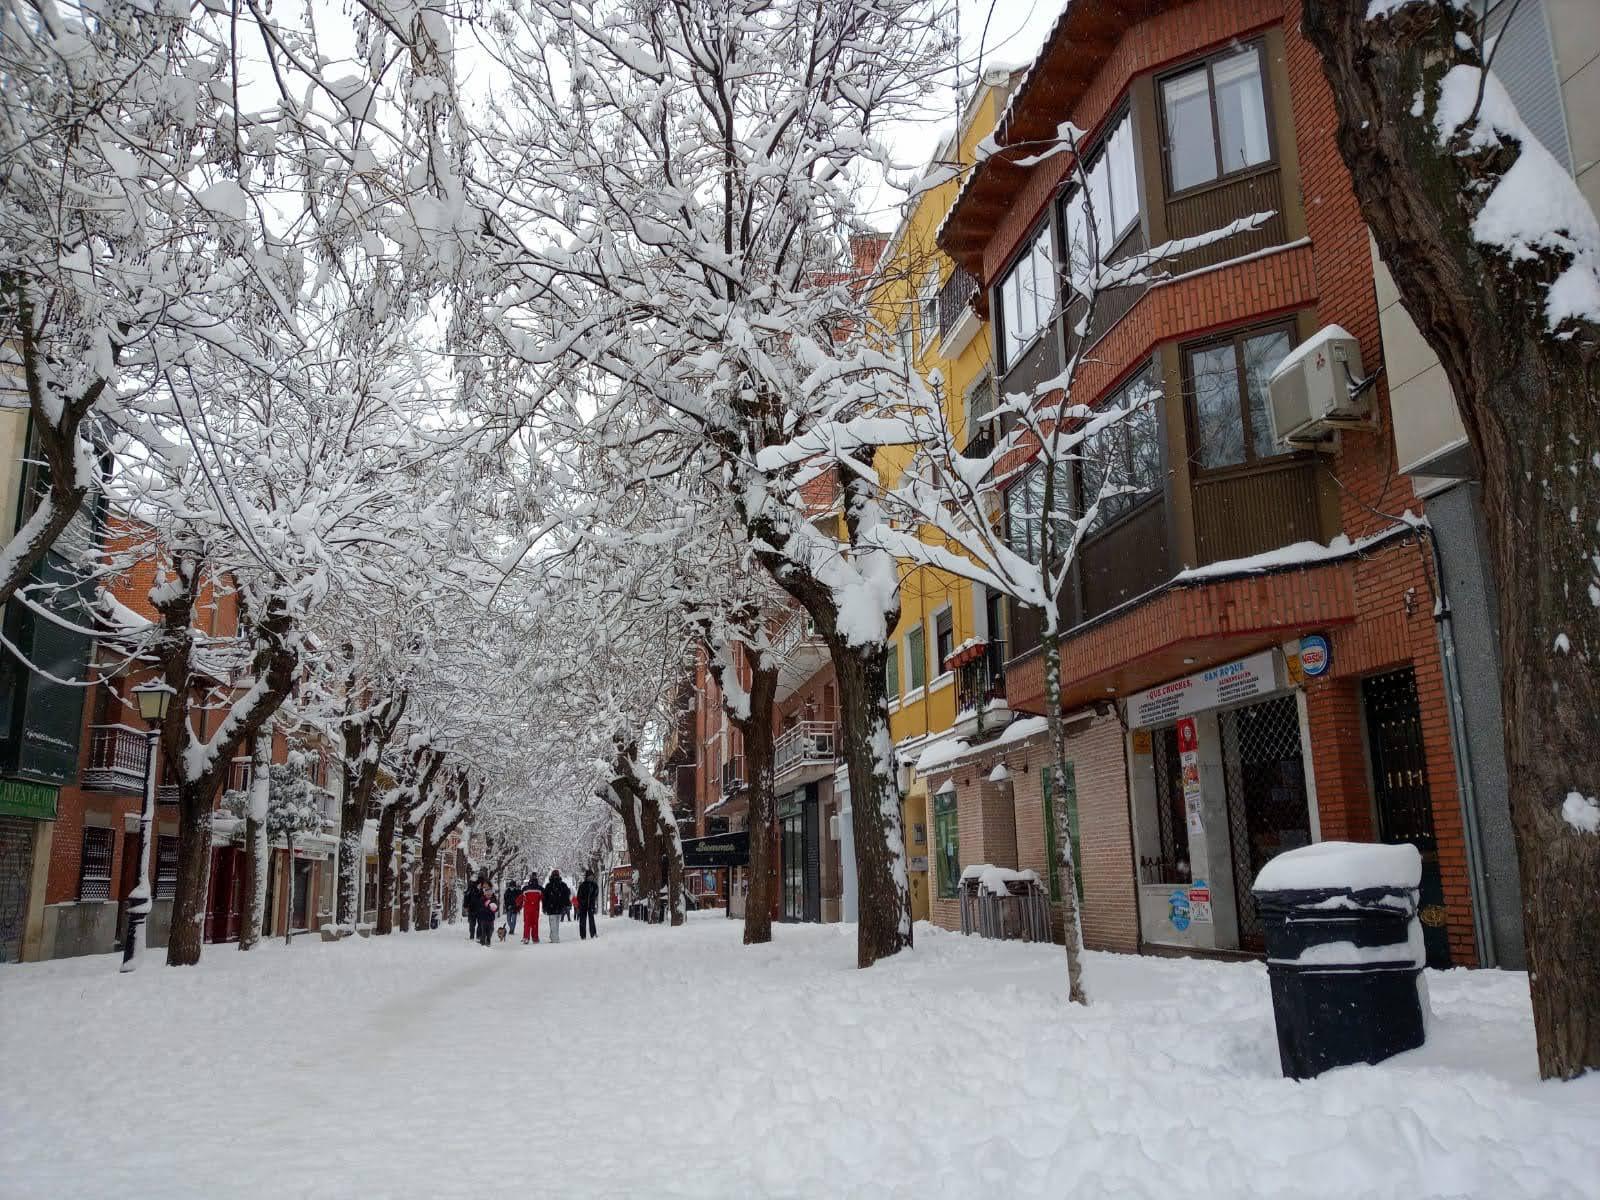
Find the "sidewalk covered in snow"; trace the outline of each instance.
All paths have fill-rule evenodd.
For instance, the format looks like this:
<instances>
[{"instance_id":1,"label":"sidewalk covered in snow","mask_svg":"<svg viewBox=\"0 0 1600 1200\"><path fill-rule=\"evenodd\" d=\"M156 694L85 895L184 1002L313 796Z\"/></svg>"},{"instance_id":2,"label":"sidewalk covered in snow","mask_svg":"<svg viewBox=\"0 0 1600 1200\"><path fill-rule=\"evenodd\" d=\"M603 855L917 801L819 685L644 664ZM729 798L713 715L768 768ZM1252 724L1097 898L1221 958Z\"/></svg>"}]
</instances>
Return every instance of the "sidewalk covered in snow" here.
<instances>
[{"instance_id":1,"label":"sidewalk covered in snow","mask_svg":"<svg viewBox=\"0 0 1600 1200\"><path fill-rule=\"evenodd\" d=\"M217 951L192 970L151 969L120 979L106 956L8 968L0 978L0 1054L8 1084L0 1093L0 1192L8 1197L585 1196L1011 1196L1600 1197L1600 1077L1563 1085L1538 1083L1525 977L1493 972L1429 974L1435 1020L1429 1045L1374 1068L1337 1070L1306 1084L1281 1079L1264 970L1260 965L1088 955L1089 1010L1065 1005L1060 948L965 939L919 925L915 952L857 972L853 926L780 927L771 946L741 947L739 924L706 914L679 931L610 920L595 943L475 946L458 930L331 944L265 945L248 955Z\"/></svg>"}]
</instances>

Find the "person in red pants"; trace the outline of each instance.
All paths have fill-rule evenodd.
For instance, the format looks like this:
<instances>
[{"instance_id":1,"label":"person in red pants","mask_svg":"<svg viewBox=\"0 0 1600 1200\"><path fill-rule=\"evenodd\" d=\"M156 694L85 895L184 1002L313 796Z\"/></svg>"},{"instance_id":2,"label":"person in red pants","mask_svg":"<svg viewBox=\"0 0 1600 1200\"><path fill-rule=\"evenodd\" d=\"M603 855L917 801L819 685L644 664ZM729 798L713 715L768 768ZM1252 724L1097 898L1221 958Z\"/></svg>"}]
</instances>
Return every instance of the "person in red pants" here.
<instances>
[{"instance_id":1,"label":"person in red pants","mask_svg":"<svg viewBox=\"0 0 1600 1200\"><path fill-rule=\"evenodd\" d=\"M543 897L540 882L536 872L531 875L520 896L524 926L522 940L524 944L539 942L539 919Z\"/></svg>"}]
</instances>

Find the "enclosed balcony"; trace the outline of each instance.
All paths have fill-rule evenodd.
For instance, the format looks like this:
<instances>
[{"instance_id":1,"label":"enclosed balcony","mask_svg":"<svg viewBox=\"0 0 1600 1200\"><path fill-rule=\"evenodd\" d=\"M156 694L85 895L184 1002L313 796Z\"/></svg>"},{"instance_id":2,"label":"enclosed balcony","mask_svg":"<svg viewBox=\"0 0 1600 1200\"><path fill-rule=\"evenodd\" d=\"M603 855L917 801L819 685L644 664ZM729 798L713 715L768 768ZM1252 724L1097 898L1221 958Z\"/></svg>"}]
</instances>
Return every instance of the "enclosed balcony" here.
<instances>
[{"instance_id":1,"label":"enclosed balcony","mask_svg":"<svg viewBox=\"0 0 1600 1200\"><path fill-rule=\"evenodd\" d=\"M780 733L774 743L774 780L785 786L792 786L811 781L831 772L837 760L837 728L834 722L821 720L801 720Z\"/></svg>"}]
</instances>

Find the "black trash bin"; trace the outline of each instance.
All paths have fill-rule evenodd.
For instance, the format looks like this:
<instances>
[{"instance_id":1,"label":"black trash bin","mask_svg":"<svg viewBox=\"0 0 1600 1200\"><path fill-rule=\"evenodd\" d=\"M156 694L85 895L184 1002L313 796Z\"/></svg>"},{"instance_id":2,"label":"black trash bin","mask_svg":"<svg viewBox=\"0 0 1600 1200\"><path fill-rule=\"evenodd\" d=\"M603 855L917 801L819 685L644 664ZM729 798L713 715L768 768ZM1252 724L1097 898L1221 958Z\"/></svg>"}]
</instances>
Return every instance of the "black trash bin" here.
<instances>
[{"instance_id":1,"label":"black trash bin","mask_svg":"<svg viewBox=\"0 0 1600 1200\"><path fill-rule=\"evenodd\" d=\"M1422 970L1426 954L1417 913L1421 865L1414 848L1321 842L1279 858L1307 855L1298 866L1276 860L1261 871L1254 892L1263 927L1281 1063L1285 1077L1304 1080L1333 1067L1376 1062L1424 1044L1428 1007ZM1335 861L1344 845L1354 853L1341 864ZM1341 887L1331 880L1343 872L1353 883ZM1394 883L1376 881L1384 873L1395 877ZM1276 886L1286 880L1308 886Z\"/></svg>"}]
</instances>

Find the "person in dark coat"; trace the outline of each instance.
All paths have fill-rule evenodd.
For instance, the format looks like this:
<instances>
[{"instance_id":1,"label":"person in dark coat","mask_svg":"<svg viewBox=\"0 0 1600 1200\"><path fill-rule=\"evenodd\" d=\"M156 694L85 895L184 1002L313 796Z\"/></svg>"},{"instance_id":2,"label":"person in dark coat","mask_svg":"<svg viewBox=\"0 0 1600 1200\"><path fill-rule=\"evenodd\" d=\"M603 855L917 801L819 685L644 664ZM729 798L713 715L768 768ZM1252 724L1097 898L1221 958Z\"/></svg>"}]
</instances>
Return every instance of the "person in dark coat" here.
<instances>
[{"instance_id":1,"label":"person in dark coat","mask_svg":"<svg viewBox=\"0 0 1600 1200\"><path fill-rule=\"evenodd\" d=\"M561 921L568 914L571 901L571 889L561 877L559 870L553 869L545 884L543 895L544 912L549 917L550 939L551 943L559 943L559 932Z\"/></svg>"},{"instance_id":2,"label":"person in dark coat","mask_svg":"<svg viewBox=\"0 0 1600 1200\"><path fill-rule=\"evenodd\" d=\"M466 885L463 896L463 909L467 917L469 933L469 940L478 940L478 926L482 910L482 895L480 881L473 880Z\"/></svg>"},{"instance_id":3,"label":"person in dark coat","mask_svg":"<svg viewBox=\"0 0 1600 1200\"><path fill-rule=\"evenodd\" d=\"M499 906L492 884L485 878L480 883L480 912L478 925L479 943L486 947L490 946L495 927L496 916Z\"/></svg>"},{"instance_id":4,"label":"person in dark coat","mask_svg":"<svg viewBox=\"0 0 1600 1200\"><path fill-rule=\"evenodd\" d=\"M595 916L599 901L599 889L592 870L588 870L577 890L577 919L581 940L597 936Z\"/></svg>"},{"instance_id":5,"label":"person in dark coat","mask_svg":"<svg viewBox=\"0 0 1600 1200\"><path fill-rule=\"evenodd\" d=\"M516 923L519 912L521 888L513 881L508 881L504 889L502 911L506 924L507 936L514 936L516 932Z\"/></svg>"}]
</instances>

